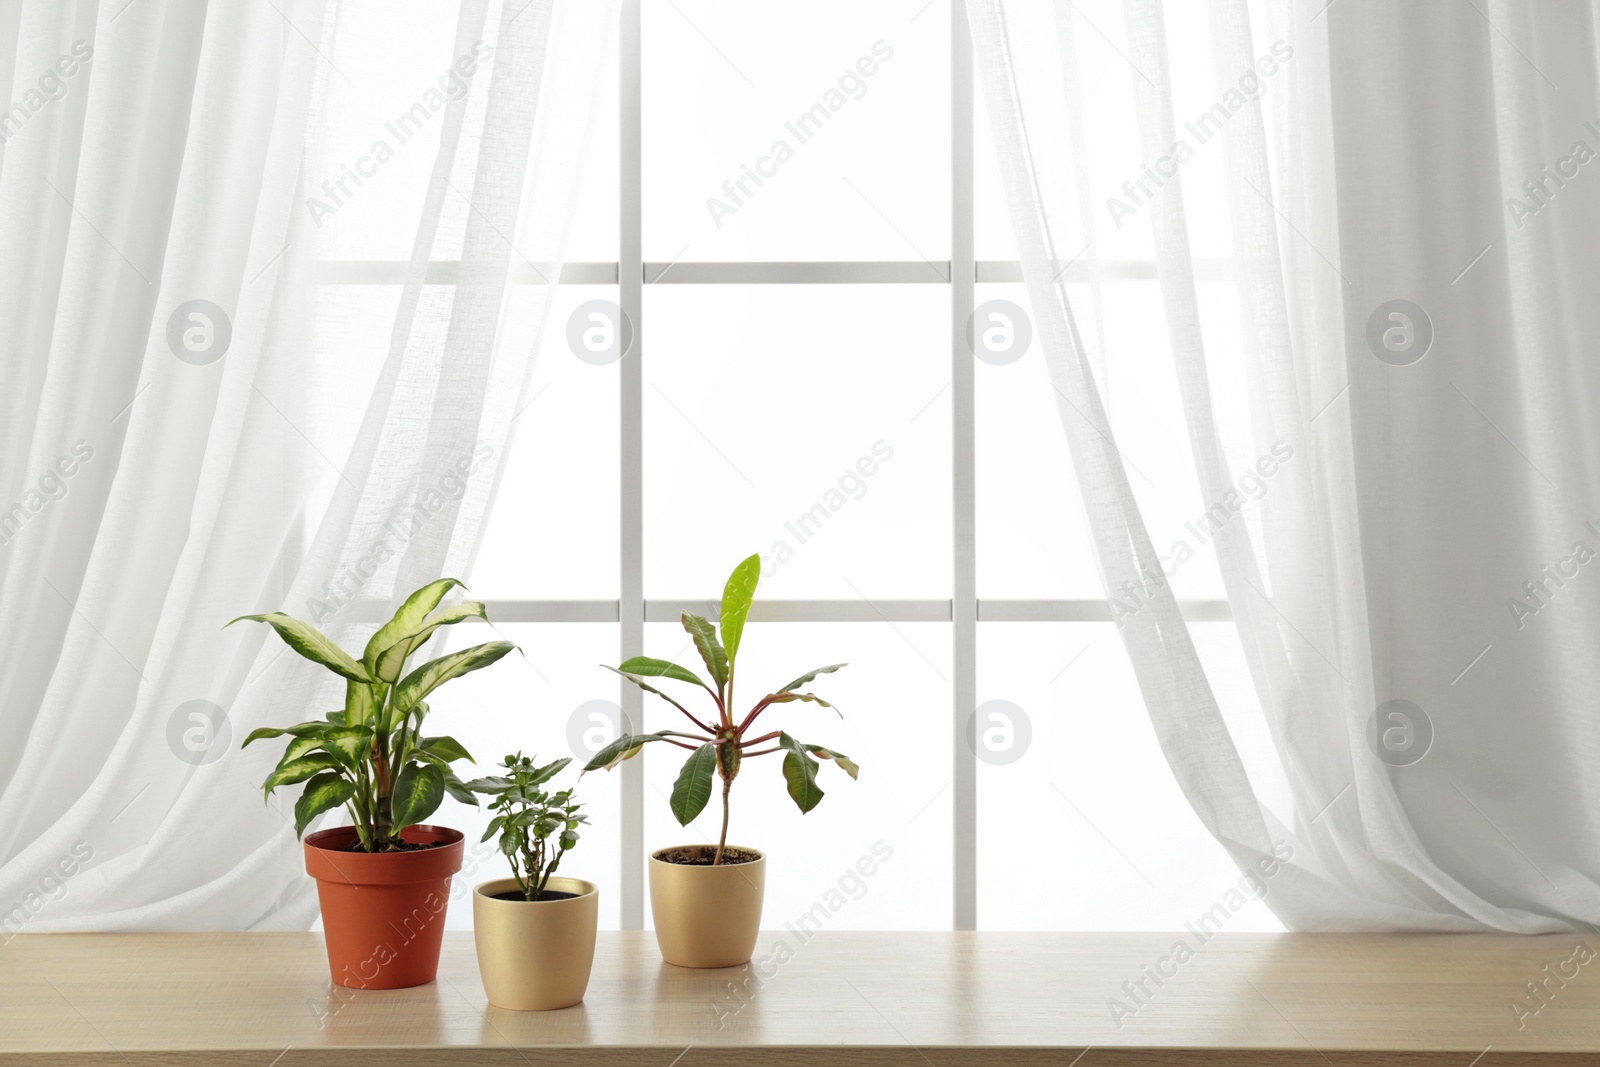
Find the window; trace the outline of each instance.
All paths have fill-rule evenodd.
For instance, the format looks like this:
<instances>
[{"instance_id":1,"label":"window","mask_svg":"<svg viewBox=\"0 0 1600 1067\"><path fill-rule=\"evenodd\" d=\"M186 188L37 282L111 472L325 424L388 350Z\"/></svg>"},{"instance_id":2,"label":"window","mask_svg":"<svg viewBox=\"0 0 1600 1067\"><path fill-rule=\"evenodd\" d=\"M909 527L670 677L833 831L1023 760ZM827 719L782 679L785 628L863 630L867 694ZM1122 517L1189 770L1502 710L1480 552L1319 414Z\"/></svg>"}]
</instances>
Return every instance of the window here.
<instances>
[{"instance_id":1,"label":"window","mask_svg":"<svg viewBox=\"0 0 1600 1067\"><path fill-rule=\"evenodd\" d=\"M703 610L736 559L759 550L766 570L745 651L745 677L783 679L825 662L852 661L825 689L846 712L843 722L808 708L784 718L792 733L846 750L864 768L858 783L823 768L824 803L802 819L788 801L771 760L748 768L735 792L732 838L770 849L767 913L774 922L807 910L881 840L894 855L834 919L835 928L1178 929L1238 876L1189 810L1160 754L1098 583L1075 481L1037 344L1011 364L974 360L966 343L968 317L991 300L1027 307L958 0L753 6L726 0L630 0L624 4L615 97L603 104L554 315L472 583L503 632L527 650L526 669L476 674L437 702L483 761L511 750L584 756L623 728L663 723L666 715L597 667L637 653L695 662L677 612ZM1147 232L1099 220L1102 311L1089 331L1117 423L1164 427L1171 446L1128 455L1156 539L1201 509L1182 434ZM642 864L648 849L702 838L712 826L678 828L667 807L677 753L648 750L641 758L581 783L596 824L567 863L602 884L602 926L648 926ZM433 149L423 142L381 192L344 211L324 249L321 344L341 338L351 359L379 358L406 245L382 220L420 185ZM449 59L454 17L418 0L383 7L393 40L368 40L349 57L393 98L370 103L365 119L379 120ZM1205 552L1175 580L1225 706L1250 710L1254 699L1212 559ZM1089 136L1127 137L1112 85L1127 78L1109 38L1079 41L1089 86L1105 85L1106 104ZM568 327L632 330L636 345L619 361L584 360L569 346ZM1264 906L1253 902L1235 928L1278 928ZM1250 716L1239 712L1240 746L1269 745ZM1087 269L1075 294L1094 306Z\"/></svg>"}]
</instances>

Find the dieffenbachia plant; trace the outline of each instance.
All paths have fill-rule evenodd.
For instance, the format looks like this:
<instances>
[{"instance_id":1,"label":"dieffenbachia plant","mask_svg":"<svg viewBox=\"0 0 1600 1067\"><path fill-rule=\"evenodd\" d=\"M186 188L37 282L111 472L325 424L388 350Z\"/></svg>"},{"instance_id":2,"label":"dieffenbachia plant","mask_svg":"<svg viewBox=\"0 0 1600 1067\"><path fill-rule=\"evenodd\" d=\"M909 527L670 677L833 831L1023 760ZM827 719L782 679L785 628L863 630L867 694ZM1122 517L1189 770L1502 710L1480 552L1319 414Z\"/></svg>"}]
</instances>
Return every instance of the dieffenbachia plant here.
<instances>
[{"instance_id":1,"label":"dieffenbachia plant","mask_svg":"<svg viewBox=\"0 0 1600 1067\"><path fill-rule=\"evenodd\" d=\"M588 817L579 813L581 805L573 801L571 787L551 794L540 788L572 761L566 757L541 767L519 753L506 756L503 765L506 774L468 781L467 788L493 799L488 804L494 815L480 840L485 842L498 833L500 850L507 858L524 900L537 902L566 852L576 846L579 839L578 828Z\"/></svg>"},{"instance_id":2,"label":"dieffenbachia plant","mask_svg":"<svg viewBox=\"0 0 1600 1067\"><path fill-rule=\"evenodd\" d=\"M720 636L708 619L686 611L680 616L714 682L715 689L690 670L670 661L634 656L613 670L645 691L657 695L681 712L700 732L663 731L649 734L623 735L592 758L584 770L609 769L636 755L647 743L661 741L692 751L677 779L670 798L671 809L681 825L687 825L703 811L712 793L714 775L722 778L722 826L713 864L722 863L728 830L730 789L744 758L784 752L782 767L789 794L803 814L815 807L824 794L817 783L818 758L832 760L854 780L860 768L842 753L817 745L800 743L781 730L750 737L752 726L764 710L775 704L802 701L833 709L832 704L802 689L819 675L836 671L846 664L833 664L808 672L777 691L763 695L740 721L733 716L735 666L744 628L760 575L760 555L752 555L735 567L726 584L720 606ZM715 723L699 718L674 699L650 685L645 678L664 678L699 686L709 694L716 708Z\"/></svg>"},{"instance_id":3,"label":"dieffenbachia plant","mask_svg":"<svg viewBox=\"0 0 1600 1067\"><path fill-rule=\"evenodd\" d=\"M360 659L353 658L313 626L279 612L244 616L229 623L248 620L269 623L291 649L346 679L346 706L325 716L282 729L266 727L251 732L241 747L263 738L290 737L283 759L262 784L266 796L281 787L305 783L294 809L297 837L316 816L341 804L346 804L364 852L383 852L400 848L400 831L431 816L447 793L475 807L478 799L450 769L453 761L472 758L462 745L450 736L424 736L421 728L430 708L424 699L445 682L496 662L516 646L496 640L443 656L406 671L406 660L441 627L486 615L483 603L469 600L434 613L444 596L461 582L447 578L430 583L410 595L389 621L374 633Z\"/></svg>"}]
</instances>

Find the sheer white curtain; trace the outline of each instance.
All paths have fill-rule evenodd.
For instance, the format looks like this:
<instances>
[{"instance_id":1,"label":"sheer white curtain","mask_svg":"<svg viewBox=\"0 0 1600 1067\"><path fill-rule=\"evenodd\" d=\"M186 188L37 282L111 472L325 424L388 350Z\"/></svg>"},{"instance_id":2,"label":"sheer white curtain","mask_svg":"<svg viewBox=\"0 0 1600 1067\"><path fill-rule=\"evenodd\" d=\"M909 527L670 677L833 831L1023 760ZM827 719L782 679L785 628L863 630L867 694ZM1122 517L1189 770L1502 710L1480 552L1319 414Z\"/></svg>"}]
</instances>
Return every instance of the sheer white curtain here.
<instances>
[{"instance_id":1,"label":"sheer white curtain","mask_svg":"<svg viewBox=\"0 0 1600 1067\"><path fill-rule=\"evenodd\" d=\"M21 930L305 927L316 903L285 813L256 792L271 753L237 750L250 729L338 705L340 687L253 630L220 628L239 613L284 608L355 645L397 596L441 574L467 577L530 375L587 143L615 5L463 0L440 66L395 72L414 86L402 107L355 140L329 135L373 87L352 82L338 61L391 14L379 5L318 0L199 4L182 0L30 0L0 8L0 68L9 91L0 174L0 435L0 648L0 939ZM316 260L326 255L327 214L406 176L398 152L421 162L416 209L387 221L413 239L384 353L373 366L322 357L317 323Z\"/></svg>"},{"instance_id":2,"label":"sheer white curtain","mask_svg":"<svg viewBox=\"0 0 1600 1067\"><path fill-rule=\"evenodd\" d=\"M1028 289L1108 594L1124 599L1118 623L1164 754L1196 814L1243 868L1291 851L1266 900L1290 928L1551 931L1588 925L1600 914L1600 827L1588 764L1600 749L1595 703L1600 596L1595 409L1600 406L1594 232L1600 210L1596 24L1588 2L1221 0L1172 6L1158 0L968 0L981 77ZM1098 303L1069 304L1063 268L1134 225L1149 231L1200 505L1216 518L1210 536L1273 745L1266 758L1242 757L1195 653L1172 591L1175 551L1149 535L1099 385L1119 352L1090 350L1074 316L1097 315ZM1117 52L1119 93L1137 135L1119 159L1081 135L1086 52Z\"/></svg>"}]
</instances>

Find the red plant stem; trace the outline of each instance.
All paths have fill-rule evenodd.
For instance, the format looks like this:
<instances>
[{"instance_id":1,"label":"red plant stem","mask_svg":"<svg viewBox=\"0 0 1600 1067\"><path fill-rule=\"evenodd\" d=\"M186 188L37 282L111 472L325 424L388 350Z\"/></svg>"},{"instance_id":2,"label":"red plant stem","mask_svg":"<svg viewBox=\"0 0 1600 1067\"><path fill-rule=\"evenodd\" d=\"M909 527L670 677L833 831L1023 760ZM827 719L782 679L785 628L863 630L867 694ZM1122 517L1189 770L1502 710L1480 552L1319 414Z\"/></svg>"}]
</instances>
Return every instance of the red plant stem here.
<instances>
[{"instance_id":1,"label":"red plant stem","mask_svg":"<svg viewBox=\"0 0 1600 1067\"><path fill-rule=\"evenodd\" d=\"M783 750L778 747L775 747L753 752L744 752L742 757L753 757L773 753Z\"/></svg>"},{"instance_id":2,"label":"red plant stem","mask_svg":"<svg viewBox=\"0 0 1600 1067\"><path fill-rule=\"evenodd\" d=\"M782 731L774 731L767 734L754 738L741 740L741 746L755 745L766 741L775 739L781 736Z\"/></svg>"},{"instance_id":3,"label":"red plant stem","mask_svg":"<svg viewBox=\"0 0 1600 1067\"><path fill-rule=\"evenodd\" d=\"M688 744L669 738L660 738L663 740L678 747L692 751L696 751L698 746Z\"/></svg>"},{"instance_id":4,"label":"red plant stem","mask_svg":"<svg viewBox=\"0 0 1600 1067\"><path fill-rule=\"evenodd\" d=\"M772 704L772 698L770 695L756 704L740 725L739 730L741 733L749 727L759 714L759 713Z\"/></svg>"}]
</instances>

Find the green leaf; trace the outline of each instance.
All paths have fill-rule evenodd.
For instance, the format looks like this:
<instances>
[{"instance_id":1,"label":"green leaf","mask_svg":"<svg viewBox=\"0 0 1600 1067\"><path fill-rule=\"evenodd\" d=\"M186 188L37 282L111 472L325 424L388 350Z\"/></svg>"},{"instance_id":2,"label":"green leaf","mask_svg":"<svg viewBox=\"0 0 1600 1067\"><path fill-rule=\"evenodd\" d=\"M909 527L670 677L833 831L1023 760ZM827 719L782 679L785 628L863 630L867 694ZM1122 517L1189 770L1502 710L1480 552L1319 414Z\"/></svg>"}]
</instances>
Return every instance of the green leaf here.
<instances>
[{"instance_id":1,"label":"green leaf","mask_svg":"<svg viewBox=\"0 0 1600 1067\"><path fill-rule=\"evenodd\" d=\"M274 738L286 735L290 735L297 739L320 738L326 734L333 728L330 723L318 721L310 721L283 728L262 727L252 731L241 744L241 748L246 747L255 740Z\"/></svg>"},{"instance_id":2,"label":"green leaf","mask_svg":"<svg viewBox=\"0 0 1600 1067\"><path fill-rule=\"evenodd\" d=\"M685 611L681 613L682 626L692 637L701 656L717 685L719 691L726 686L728 678L728 655L717 638L714 626L705 617Z\"/></svg>"},{"instance_id":3,"label":"green leaf","mask_svg":"<svg viewBox=\"0 0 1600 1067\"><path fill-rule=\"evenodd\" d=\"M535 770L529 780L529 787L535 787L542 784L555 776L571 762L571 757L559 759Z\"/></svg>"},{"instance_id":4,"label":"green leaf","mask_svg":"<svg viewBox=\"0 0 1600 1067\"><path fill-rule=\"evenodd\" d=\"M305 828L316 816L347 801L354 795L355 785L337 772L327 771L310 779L295 806L296 837L302 836Z\"/></svg>"},{"instance_id":5,"label":"green leaf","mask_svg":"<svg viewBox=\"0 0 1600 1067\"><path fill-rule=\"evenodd\" d=\"M467 805L477 807L479 803L476 795L451 771L447 768L441 768L445 790L456 800Z\"/></svg>"},{"instance_id":6,"label":"green leaf","mask_svg":"<svg viewBox=\"0 0 1600 1067\"><path fill-rule=\"evenodd\" d=\"M321 744L347 768L353 770L371 755L373 733L370 727L359 726L355 727L338 727L327 732L321 739Z\"/></svg>"},{"instance_id":7,"label":"green leaf","mask_svg":"<svg viewBox=\"0 0 1600 1067\"><path fill-rule=\"evenodd\" d=\"M802 746L806 752L810 753L822 759L831 759L854 780L858 778L859 766L841 753L816 745L807 744Z\"/></svg>"},{"instance_id":8,"label":"green leaf","mask_svg":"<svg viewBox=\"0 0 1600 1067\"><path fill-rule=\"evenodd\" d=\"M793 691L815 679L820 674L835 672L848 664L840 663L816 669L801 676L778 691L784 693Z\"/></svg>"},{"instance_id":9,"label":"green leaf","mask_svg":"<svg viewBox=\"0 0 1600 1067\"><path fill-rule=\"evenodd\" d=\"M323 743L320 738L312 736L292 738L280 763L299 758L309 753L323 748Z\"/></svg>"},{"instance_id":10,"label":"green leaf","mask_svg":"<svg viewBox=\"0 0 1600 1067\"><path fill-rule=\"evenodd\" d=\"M438 658L414 670L395 688L391 703L396 714L402 715L407 713L426 696L445 682L494 663L511 651L515 646L509 641L495 641L482 644Z\"/></svg>"},{"instance_id":11,"label":"green leaf","mask_svg":"<svg viewBox=\"0 0 1600 1067\"><path fill-rule=\"evenodd\" d=\"M617 669L618 673L648 677L665 677L708 688L699 677L689 670L669 661L640 656L631 658L620 665Z\"/></svg>"},{"instance_id":12,"label":"green leaf","mask_svg":"<svg viewBox=\"0 0 1600 1067\"><path fill-rule=\"evenodd\" d=\"M445 790L443 769L431 764L411 764L404 767L395 781L391 799L393 822L396 831L423 821L435 811L442 802Z\"/></svg>"},{"instance_id":13,"label":"green leaf","mask_svg":"<svg viewBox=\"0 0 1600 1067\"><path fill-rule=\"evenodd\" d=\"M717 760L716 745L708 742L695 750L685 762L675 783L670 800L671 810L681 825L686 825L699 815L709 800L713 787L714 772Z\"/></svg>"},{"instance_id":14,"label":"green leaf","mask_svg":"<svg viewBox=\"0 0 1600 1067\"><path fill-rule=\"evenodd\" d=\"M347 687L343 724L353 726L360 726L374 723L383 704L386 686L379 684L371 684L349 681Z\"/></svg>"},{"instance_id":15,"label":"green leaf","mask_svg":"<svg viewBox=\"0 0 1600 1067\"><path fill-rule=\"evenodd\" d=\"M420 751L439 757L448 762L464 759L469 761L473 759L461 743L449 736L424 737L418 746Z\"/></svg>"},{"instance_id":16,"label":"green leaf","mask_svg":"<svg viewBox=\"0 0 1600 1067\"><path fill-rule=\"evenodd\" d=\"M427 616L451 589L462 584L457 579L444 578L427 584L410 594L389 620L371 636L363 654L363 662L373 677L381 677L375 669L380 654L402 640L409 637L422 627Z\"/></svg>"},{"instance_id":17,"label":"green leaf","mask_svg":"<svg viewBox=\"0 0 1600 1067\"><path fill-rule=\"evenodd\" d=\"M294 784L304 781L323 771L340 769L339 761L332 755L325 752L318 752L292 759L286 757L262 783L263 792L269 793L280 786Z\"/></svg>"},{"instance_id":18,"label":"green leaf","mask_svg":"<svg viewBox=\"0 0 1600 1067\"><path fill-rule=\"evenodd\" d=\"M248 747L248 745L257 740L274 738L287 734L287 730L269 727L262 727L251 732L241 744L241 748Z\"/></svg>"},{"instance_id":19,"label":"green leaf","mask_svg":"<svg viewBox=\"0 0 1600 1067\"><path fill-rule=\"evenodd\" d=\"M452 625L470 618L488 619L485 605L478 601L467 601L447 609L428 620L419 630L379 653L375 665L375 674L391 683L399 678L407 657L425 644L437 629L443 626Z\"/></svg>"},{"instance_id":20,"label":"green leaf","mask_svg":"<svg viewBox=\"0 0 1600 1067\"><path fill-rule=\"evenodd\" d=\"M502 828L505 822L505 815L496 815L489 823L484 833L480 839L480 843L485 842Z\"/></svg>"},{"instance_id":21,"label":"green leaf","mask_svg":"<svg viewBox=\"0 0 1600 1067\"><path fill-rule=\"evenodd\" d=\"M833 704L811 693L800 693L791 691L771 694L764 699L770 704L778 704L796 701L812 702L824 707L832 709L842 718L842 712Z\"/></svg>"},{"instance_id":22,"label":"green leaf","mask_svg":"<svg viewBox=\"0 0 1600 1067\"><path fill-rule=\"evenodd\" d=\"M787 750L783 763L783 771L791 797L803 813L809 812L819 803L824 794L816 782L816 773L819 765L794 739L785 733L780 733L779 746Z\"/></svg>"},{"instance_id":23,"label":"green leaf","mask_svg":"<svg viewBox=\"0 0 1600 1067\"><path fill-rule=\"evenodd\" d=\"M373 680L362 664L354 660L329 638L312 626L279 612L242 616L227 623L227 626L242 620L265 622L272 626L289 647L304 657L322 665L348 679L367 683Z\"/></svg>"},{"instance_id":24,"label":"green leaf","mask_svg":"<svg viewBox=\"0 0 1600 1067\"><path fill-rule=\"evenodd\" d=\"M638 753L646 743L661 740L669 736L677 736L667 732L644 735L633 735L625 734L598 752L584 768L585 772L601 769L608 770Z\"/></svg>"},{"instance_id":25,"label":"green leaf","mask_svg":"<svg viewBox=\"0 0 1600 1067\"><path fill-rule=\"evenodd\" d=\"M742 633L760 577L760 554L754 554L739 563L730 575L725 586L720 607L720 621L721 637L731 674L742 638Z\"/></svg>"}]
</instances>

